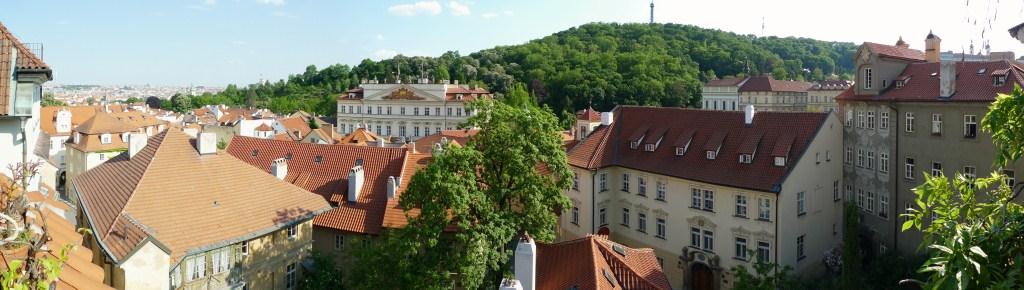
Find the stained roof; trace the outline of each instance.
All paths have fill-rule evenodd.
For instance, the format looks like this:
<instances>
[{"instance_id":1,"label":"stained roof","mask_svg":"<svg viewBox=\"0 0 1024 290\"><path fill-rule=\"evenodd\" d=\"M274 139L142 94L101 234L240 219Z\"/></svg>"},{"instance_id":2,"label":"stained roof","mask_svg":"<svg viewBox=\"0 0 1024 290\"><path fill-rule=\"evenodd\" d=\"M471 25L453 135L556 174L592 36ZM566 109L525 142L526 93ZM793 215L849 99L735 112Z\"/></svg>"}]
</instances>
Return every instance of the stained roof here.
<instances>
[{"instance_id":1,"label":"stained roof","mask_svg":"<svg viewBox=\"0 0 1024 290\"><path fill-rule=\"evenodd\" d=\"M883 101L948 102L992 102L999 93L1007 94L1011 92L1015 84L1024 85L1024 67L1015 62L1006 60L980 62L956 62L957 75L954 95L948 98L940 97L940 82L941 78L940 63L910 63L899 76L906 81L902 88L896 88L894 84L887 88L879 95L854 95L852 89L837 96L836 100L863 101ZM993 81L994 73L1005 73L1006 81L1003 85L996 86Z\"/></svg>"},{"instance_id":2,"label":"stained roof","mask_svg":"<svg viewBox=\"0 0 1024 290\"><path fill-rule=\"evenodd\" d=\"M439 144L444 138L457 146L466 145L470 137L478 133L480 130L472 129L464 129L462 130L442 130L440 133L428 135L416 140L415 145L417 152L422 153L429 154L432 152L434 144Z\"/></svg>"},{"instance_id":3,"label":"stained roof","mask_svg":"<svg viewBox=\"0 0 1024 290\"><path fill-rule=\"evenodd\" d=\"M813 85L809 83L797 81L790 81L776 80L769 76L761 76L757 77L752 77L746 80L739 89L740 92L805 92Z\"/></svg>"},{"instance_id":4,"label":"stained roof","mask_svg":"<svg viewBox=\"0 0 1024 290\"><path fill-rule=\"evenodd\" d=\"M68 110L71 114L71 128L74 128L91 118L99 111L99 107L91 106L49 106L40 108L40 130L51 136L67 135L71 132L63 133L57 133L55 125L57 112L64 110Z\"/></svg>"},{"instance_id":5,"label":"stained roof","mask_svg":"<svg viewBox=\"0 0 1024 290\"><path fill-rule=\"evenodd\" d=\"M728 78L711 80L704 84L704 86L709 87L733 87L738 86L743 84L748 78L742 78L730 77Z\"/></svg>"},{"instance_id":6,"label":"stained roof","mask_svg":"<svg viewBox=\"0 0 1024 290\"><path fill-rule=\"evenodd\" d=\"M0 22L0 77L0 108L0 116L7 115L9 108L8 100L10 99L11 86L13 80L9 77L13 69L32 71L39 71L45 73L48 78L52 78L52 72L47 64L43 61L21 42ZM17 50L17 58L12 62L11 52Z\"/></svg>"},{"instance_id":7,"label":"stained roof","mask_svg":"<svg viewBox=\"0 0 1024 290\"><path fill-rule=\"evenodd\" d=\"M795 112L757 112L750 126L745 125L743 112L697 110L678 108L664 108L621 106L616 109L614 122L609 126L600 126L590 136L568 152L569 163L574 166L590 169L618 166L692 180L734 187L774 192L797 162L790 162L784 167L775 167L770 154L756 154L750 164L742 164L737 161L741 151L750 151L751 145L741 149L745 140L754 140L757 135L761 136L754 150L767 153L773 152L777 143L785 140L784 136L792 134L794 138L789 158L800 157L829 115L825 113ZM630 149L628 137L639 128L667 128L665 139L673 142L662 142L654 152L646 152L644 148ZM691 145L683 156L676 156L675 148L684 144L692 134ZM704 150L719 150L717 159L707 160Z\"/></svg>"},{"instance_id":8,"label":"stained roof","mask_svg":"<svg viewBox=\"0 0 1024 290\"><path fill-rule=\"evenodd\" d=\"M149 139L148 145L132 158L123 153L80 175L74 182L93 234L104 244L104 250L116 261L121 261L146 240L152 240L170 251L171 260L174 264L187 254L220 244L237 242L273 231L291 223L310 218L315 214L329 209L329 204L321 198L287 182L283 182L224 153L199 155L195 147L195 141L177 130L168 130Z\"/></svg>"},{"instance_id":9,"label":"stained roof","mask_svg":"<svg viewBox=\"0 0 1024 290\"><path fill-rule=\"evenodd\" d=\"M630 248L613 242L602 236L589 235L580 239L553 244L537 244L537 253L536 290L590 289L648 289L667 290L672 289L661 267L653 250L648 248L638 249ZM612 279L605 278L606 272Z\"/></svg>"},{"instance_id":10,"label":"stained roof","mask_svg":"<svg viewBox=\"0 0 1024 290\"><path fill-rule=\"evenodd\" d=\"M898 46L875 43L870 42L866 42L862 45L871 52L879 55L879 56L916 62L923 61L925 60L925 55L923 51Z\"/></svg>"}]
</instances>

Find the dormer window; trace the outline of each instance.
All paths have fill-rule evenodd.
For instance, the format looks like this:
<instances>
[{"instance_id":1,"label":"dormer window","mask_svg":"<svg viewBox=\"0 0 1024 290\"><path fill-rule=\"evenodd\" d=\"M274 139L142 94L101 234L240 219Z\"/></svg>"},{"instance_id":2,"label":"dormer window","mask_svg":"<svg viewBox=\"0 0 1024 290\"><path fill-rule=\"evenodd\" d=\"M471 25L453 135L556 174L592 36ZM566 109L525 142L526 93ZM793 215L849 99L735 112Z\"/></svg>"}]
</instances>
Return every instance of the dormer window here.
<instances>
[{"instance_id":1,"label":"dormer window","mask_svg":"<svg viewBox=\"0 0 1024 290\"><path fill-rule=\"evenodd\" d=\"M644 150L648 152L652 152L655 151L655 144L645 144L645 148Z\"/></svg>"},{"instance_id":2,"label":"dormer window","mask_svg":"<svg viewBox=\"0 0 1024 290\"><path fill-rule=\"evenodd\" d=\"M633 149L638 149L640 142L638 141L631 141L630 144L630 148Z\"/></svg>"},{"instance_id":3,"label":"dormer window","mask_svg":"<svg viewBox=\"0 0 1024 290\"><path fill-rule=\"evenodd\" d=\"M122 132L121 137L122 142L127 143L128 143L129 137L129 133L123 133Z\"/></svg>"},{"instance_id":4,"label":"dormer window","mask_svg":"<svg viewBox=\"0 0 1024 290\"><path fill-rule=\"evenodd\" d=\"M110 144L111 142L111 135L109 134L102 134L100 137L101 144Z\"/></svg>"},{"instance_id":5,"label":"dormer window","mask_svg":"<svg viewBox=\"0 0 1024 290\"><path fill-rule=\"evenodd\" d=\"M753 155L749 154L740 154L739 162L744 164L748 164L752 163Z\"/></svg>"},{"instance_id":6,"label":"dormer window","mask_svg":"<svg viewBox=\"0 0 1024 290\"><path fill-rule=\"evenodd\" d=\"M780 167L784 167L786 164L786 157L778 156L774 158L774 165Z\"/></svg>"},{"instance_id":7,"label":"dormer window","mask_svg":"<svg viewBox=\"0 0 1024 290\"><path fill-rule=\"evenodd\" d=\"M463 94L456 94L455 96L455 100L462 100L463 98Z\"/></svg>"},{"instance_id":8,"label":"dormer window","mask_svg":"<svg viewBox=\"0 0 1024 290\"><path fill-rule=\"evenodd\" d=\"M1003 86L1006 82L1006 75L997 75L993 77L993 86Z\"/></svg>"},{"instance_id":9,"label":"dormer window","mask_svg":"<svg viewBox=\"0 0 1024 290\"><path fill-rule=\"evenodd\" d=\"M895 83L895 87L898 89L900 89L904 87L905 85L905 80L897 80Z\"/></svg>"},{"instance_id":10,"label":"dormer window","mask_svg":"<svg viewBox=\"0 0 1024 290\"><path fill-rule=\"evenodd\" d=\"M686 148L684 147L676 147L675 150L675 155L679 156L683 156L685 154L686 150Z\"/></svg>"},{"instance_id":11,"label":"dormer window","mask_svg":"<svg viewBox=\"0 0 1024 290\"><path fill-rule=\"evenodd\" d=\"M872 68L868 67L863 69L863 88L866 89L872 89L873 73Z\"/></svg>"},{"instance_id":12,"label":"dormer window","mask_svg":"<svg viewBox=\"0 0 1024 290\"><path fill-rule=\"evenodd\" d=\"M322 156L320 155L318 155L314 157L314 162L319 164L320 163L322 162Z\"/></svg>"},{"instance_id":13,"label":"dormer window","mask_svg":"<svg viewBox=\"0 0 1024 290\"><path fill-rule=\"evenodd\" d=\"M349 93L349 98L353 98L353 100L356 96L355 93Z\"/></svg>"},{"instance_id":14,"label":"dormer window","mask_svg":"<svg viewBox=\"0 0 1024 290\"><path fill-rule=\"evenodd\" d=\"M706 150L706 157L708 160L712 160L716 159L717 152L715 151L708 150L707 152Z\"/></svg>"}]
</instances>

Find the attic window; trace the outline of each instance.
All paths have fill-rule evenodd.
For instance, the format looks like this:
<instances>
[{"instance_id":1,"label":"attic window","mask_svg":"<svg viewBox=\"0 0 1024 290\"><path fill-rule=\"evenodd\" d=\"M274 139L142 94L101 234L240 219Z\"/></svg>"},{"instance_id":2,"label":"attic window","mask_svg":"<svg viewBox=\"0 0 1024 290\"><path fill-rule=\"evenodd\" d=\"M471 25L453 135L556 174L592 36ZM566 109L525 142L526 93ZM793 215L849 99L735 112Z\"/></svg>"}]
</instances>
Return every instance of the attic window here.
<instances>
[{"instance_id":1,"label":"attic window","mask_svg":"<svg viewBox=\"0 0 1024 290\"><path fill-rule=\"evenodd\" d=\"M684 147L676 147L675 150L675 155L680 156L684 155L686 151L686 148Z\"/></svg>"},{"instance_id":2,"label":"attic window","mask_svg":"<svg viewBox=\"0 0 1024 290\"><path fill-rule=\"evenodd\" d=\"M786 164L786 157L783 157L779 156L774 158L774 165L780 167L784 167Z\"/></svg>"},{"instance_id":3,"label":"attic window","mask_svg":"<svg viewBox=\"0 0 1024 290\"><path fill-rule=\"evenodd\" d=\"M986 68L981 68L977 71L977 75L984 75L986 71Z\"/></svg>"},{"instance_id":4,"label":"attic window","mask_svg":"<svg viewBox=\"0 0 1024 290\"><path fill-rule=\"evenodd\" d=\"M456 100L462 100L463 98L463 94L456 94L455 97Z\"/></svg>"},{"instance_id":5,"label":"attic window","mask_svg":"<svg viewBox=\"0 0 1024 290\"><path fill-rule=\"evenodd\" d=\"M355 98L356 94L355 96L355 93L349 93L349 98Z\"/></svg>"},{"instance_id":6,"label":"attic window","mask_svg":"<svg viewBox=\"0 0 1024 290\"><path fill-rule=\"evenodd\" d=\"M620 255L625 256L626 254L624 249L621 245L617 244L613 244L612 247L613 250Z\"/></svg>"},{"instance_id":7,"label":"attic window","mask_svg":"<svg viewBox=\"0 0 1024 290\"><path fill-rule=\"evenodd\" d=\"M740 154L739 162L744 164L748 164L752 163L753 155L751 154Z\"/></svg>"},{"instance_id":8,"label":"attic window","mask_svg":"<svg viewBox=\"0 0 1024 290\"><path fill-rule=\"evenodd\" d=\"M645 148L644 150L648 152L652 152L655 151L655 144L645 144Z\"/></svg>"},{"instance_id":9,"label":"attic window","mask_svg":"<svg viewBox=\"0 0 1024 290\"><path fill-rule=\"evenodd\" d=\"M712 160L716 159L717 152L715 151L710 150L706 151L706 157L708 160Z\"/></svg>"},{"instance_id":10,"label":"attic window","mask_svg":"<svg viewBox=\"0 0 1024 290\"><path fill-rule=\"evenodd\" d=\"M100 138L102 144L110 144L111 142L111 135L109 134L102 134Z\"/></svg>"},{"instance_id":11,"label":"attic window","mask_svg":"<svg viewBox=\"0 0 1024 290\"><path fill-rule=\"evenodd\" d=\"M253 151L252 149L251 155L252 157L256 157L257 156L259 151L255 149Z\"/></svg>"},{"instance_id":12,"label":"attic window","mask_svg":"<svg viewBox=\"0 0 1024 290\"><path fill-rule=\"evenodd\" d=\"M898 89L904 88L906 80L899 80L895 82L895 87Z\"/></svg>"},{"instance_id":13,"label":"attic window","mask_svg":"<svg viewBox=\"0 0 1024 290\"><path fill-rule=\"evenodd\" d=\"M993 86L1003 86L1006 82L1006 76L1004 75L997 75L993 77Z\"/></svg>"},{"instance_id":14,"label":"attic window","mask_svg":"<svg viewBox=\"0 0 1024 290\"><path fill-rule=\"evenodd\" d=\"M934 77L938 76L938 72L934 72L929 75L930 77Z\"/></svg>"},{"instance_id":15,"label":"attic window","mask_svg":"<svg viewBox=\"0 0 1024 290\"><path fill-rule=\"evenodd\" d=\"M322 156L320 155L316 155L314 158L314 162L319 164L320 163L322 162Z\"/></svg>"}]
</instances>

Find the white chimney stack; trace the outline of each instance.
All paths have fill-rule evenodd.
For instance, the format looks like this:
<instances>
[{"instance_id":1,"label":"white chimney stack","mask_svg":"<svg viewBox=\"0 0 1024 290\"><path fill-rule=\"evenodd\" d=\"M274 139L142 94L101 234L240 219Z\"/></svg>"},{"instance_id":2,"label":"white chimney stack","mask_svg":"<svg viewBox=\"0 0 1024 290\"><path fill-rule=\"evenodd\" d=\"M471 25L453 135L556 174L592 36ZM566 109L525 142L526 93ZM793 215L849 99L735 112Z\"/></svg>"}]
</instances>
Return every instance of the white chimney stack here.
<instances>
[{"instance_id":1,"label":"white chimney stack","mask_svg":"<svg viewBox=\"0 0 1024 290\"><path fill-rule=\"evenodd\" d=\"M524 235L517 246L515 253L514 264L515 269L514 278L519 281L523 290L535 290L537 250L534 240L527 235Z\"/></svg>"},{"instance_id":2,"label":"white chimney stack","mask_svg":"<svg viewBox=\"0 0 1024 290\"><path fill-rule=\"evenodd\" d=\"M388 177L387 186L387 198L389 199L393 199L396 197L396 193L398 185L395 177L394 176L390 176Z\"/></svg>"},{"instance_id":3,"label":"white chimney stack","mask_svg":"<svg viewBox=\"0 0 1024 290\"><path fill-rule=\"evenodd\" d=\"M605 112L600 114L601 116L601 125L606 126L608 126L612 124L614 120L613 113L611 112Z\"/></svg>"},{"instance_id":4,"label":"white chimney stack","mask_svg":"<svg viewBox=\"0 0 1024 290\"><path fill-rule=\"evenodd\" d=\"M209 132L199 133L199 137L197 140L197 146L199 150L199 154L202 155L215 154L217 150L217 146L216 145L217 141L217 137L215 133Z\"/></svg>"},{"instance_id":5,"label":"white chimney stack","mask_svg":"<svg viewBox=\"0 0 1024 290\"><path fill-rule=\"evenodd\" d=\"M55 126L57 132L62 133L67 133L71 131L71 121L72 115L70 111L64 109L57 111L56 115Z\"/></svg>"},{"instance_id":6,"label":"white chimney stack","mask_svg":"<svg viewBox=\"0 0 1024 290\"><path fill-rule=\"evenodd\" d=\"M940 70L939 74L940 82L939 84L940 88L940 97L944 98L948 98L955 94L956 90L956 79L957 75L956 62L952 61L941 61L940 64Z\"/></svg>"},{"instance_id":7,"label":"white chimney stack","mask_svg":"<svg viewBox=\"0 0 1024 290\"><path fill-rule=\"evenodd\" d=\"M356 202L358 199L362 188L364 183L364 175L363 168L361 165L357 165L350 170L348 181L348 202Z\"/></svg>"},{"instance_id":8,"label":"white chimney stack","mask_svg":"<svg viewBox=\"0 0 1024 290\"><path fill-rule=\"evenodd\" d=\"M284 180L288 173L287 162L285 158L279 158L272 161L271 168L271 172L274 176L280 180Z\"/></svg>"},{"instance_id":9,"label":"white chimney stack","mask_svg":"<svg viewBox=\"0 0 1024 290\"><path fill-rule=\"evenodd\" d=\"M143 133L131 133L129 136L128 153L129 151L129 159L132 159L136 155L147 145L148 141L148 136Z\"/></svg>"},{"instance_id":10,"label":"white chimney stack","mask_svg":"<svg viewBox=\"0 0 1024 290\"><path fill-rule=\"evenodd\" d=\"M749 105L744 108L745 124L745 125L749 126L752 125L753 119L756 112L756 111L753 105Z\"/></svg>"}]
</instances>

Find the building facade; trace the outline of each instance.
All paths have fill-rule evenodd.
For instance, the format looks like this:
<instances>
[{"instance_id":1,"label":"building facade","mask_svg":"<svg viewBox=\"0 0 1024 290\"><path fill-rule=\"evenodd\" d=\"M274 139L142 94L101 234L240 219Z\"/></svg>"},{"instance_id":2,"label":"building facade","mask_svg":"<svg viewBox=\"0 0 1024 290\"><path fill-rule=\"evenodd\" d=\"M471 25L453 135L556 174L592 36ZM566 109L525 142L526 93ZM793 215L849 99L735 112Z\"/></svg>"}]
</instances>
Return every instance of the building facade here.
<instances>
[{"instance_id":1,"label":"building facade","mask_svg":"<svg viewBox=\"0 0 1024 290\"><path fill-rule=\"evenodd\" d=\"M52 72L49 66L40 58L25 44L21 42L4 26L0 23L0 173L9 176L13 174L7 170L8 166L24 162L45 162L34 154L40 135L40 105L42 93L42 84L52 79ZM29 179L29 191L39 190L39 176Z\"/></svg>"},{"instance_id":2,"label":"building facade","mask_svg":"<svg viewBox=\"0 0 1024 290\"><path fill-rule=\"evenodd\" d=\"M726 79L712 80L706 83L702 87L702 95L703 104L702 109L709 110L738 111L743 109L740 104L739 88L742 87L749 78L724 78Z\"/></svg>"},{"instance_id":3,"label":"building facade","mask_svg":"<svg viewBox=\"0 0 1024 290\"><path fill-rule=\"evenodd\" d=\"M841 242L841 167L838 153L841 147L842 126L836 115L819 113L750 112L728 112L663 108L619 107L590 135L569 151L569 162L575 174L572 188L565 192L574 206L560 217L560 239L567 240L594 234L607 234L613 240L632 247L652 247L674 289L729 289L734 281L731 267L750 264L757 258L793 267L799 274L821 270L824 254ZM752 256L747 250L762 253Z\"/></svg>"},{"instance_id":4,"label":"building facade","mask_svg":"<svg viewBox=\"0 0 1024 290\"><path fill-rule=\"evenodd\" d=\"M438 133L442 130L451 130L459 128L473 113L465 104L470 101L482 98L491 98L491 94L486 90L472 86L453 84L448 84L446 80L439 83L432 83L421 79L419 83L411 84L384 84L373 82L364 82L359 88L347 91L338 97L338 132L348 134L359 128L365 128L377 135L385 137L402 137L408 140L414 140L427 135Z\"/></svg>"},{"instance_id":5,"label":"building facade","mask_svg":"<svg viewBox=\"0 0 1024 290\"><path fill-rule=\"evenodd\" d=\"M807 111L812 112L831 112L836 110L837 104L835 97L853 85L853 81L837 80L825 80L814 84L808 91L808 98Z\"/></svg>"}]
</instances>

